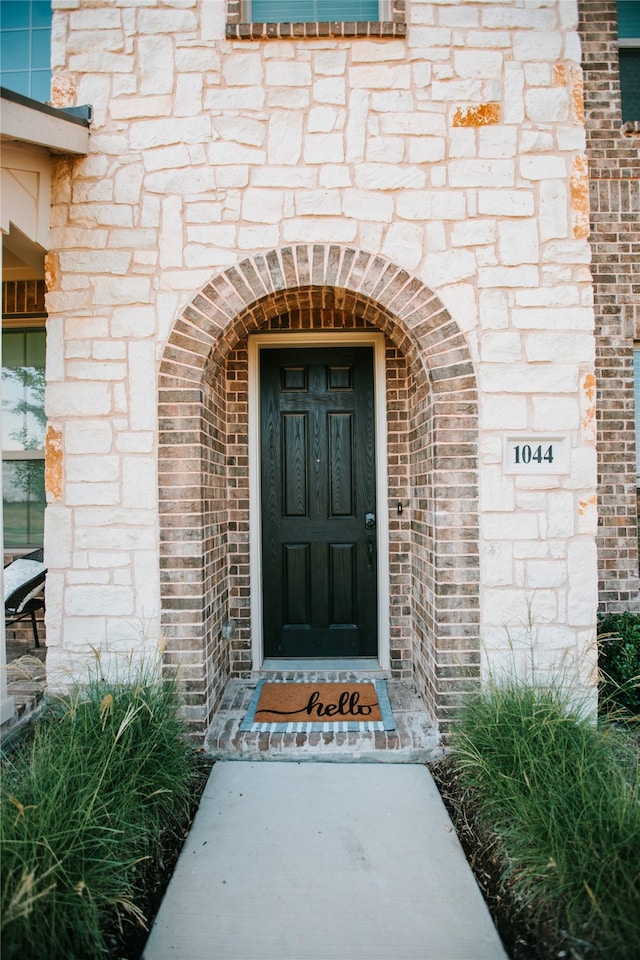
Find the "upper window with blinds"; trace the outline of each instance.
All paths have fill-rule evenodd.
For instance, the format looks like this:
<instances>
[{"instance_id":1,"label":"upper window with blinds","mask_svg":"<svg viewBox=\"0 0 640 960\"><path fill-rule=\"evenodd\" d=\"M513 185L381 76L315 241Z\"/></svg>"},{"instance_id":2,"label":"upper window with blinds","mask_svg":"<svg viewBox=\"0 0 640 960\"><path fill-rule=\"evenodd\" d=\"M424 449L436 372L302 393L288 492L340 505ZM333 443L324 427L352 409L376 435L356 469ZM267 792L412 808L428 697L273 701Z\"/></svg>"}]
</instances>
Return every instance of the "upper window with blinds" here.
<instances>
[{"instance_id":1,"label":"upper window with blinds","mask_svg":"<svg viewBox=\"0 0 640 960\"><path fill-rule=\"evenodd\" d=\"M270 39L339 36L348 38L360 36L381 37L406 36L405 0L227 0L227 13L226 36L232 39Z\"/></svg>"},{"instance_id":2,"label":"upper window with blinds","mask_svg":"<svg viewBox=\"0 0 640 960\"><path fill-rule=\"evenodd\" d=\"M618 23L618 37L622 114L622 123L630 121L640 121L640 3L624 1L617 3Z\"/></svg>"}]
</instances>

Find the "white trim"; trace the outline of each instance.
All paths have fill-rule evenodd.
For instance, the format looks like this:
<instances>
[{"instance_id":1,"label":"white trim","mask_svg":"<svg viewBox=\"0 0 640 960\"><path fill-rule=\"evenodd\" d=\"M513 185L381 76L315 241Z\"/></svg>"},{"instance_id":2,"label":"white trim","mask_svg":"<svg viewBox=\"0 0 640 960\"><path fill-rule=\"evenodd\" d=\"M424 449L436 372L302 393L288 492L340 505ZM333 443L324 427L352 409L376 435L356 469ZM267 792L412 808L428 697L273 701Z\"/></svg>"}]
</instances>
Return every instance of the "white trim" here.
<instances>
[{"instance_id":1,"label":"white trim","mask_svg":"<svg viewBox=\"0 0 640 960\"><path fill-rule=\"evenodd\" d=\"M319 347L329 344L347 346L372 346L374 350L374 392L376 435L376 490L378 570L378 661L382 670L390 669L389 588L389 515L387 469L387 418L384 334L373 332L343 332L328 331L322 332L251 334L248 339L248 433L249 455L249 523L252 663L254 671L262 669L264 658L262 622L262 605L260 459L259 350L284 346Z\"/></svg>"}]
</instances>

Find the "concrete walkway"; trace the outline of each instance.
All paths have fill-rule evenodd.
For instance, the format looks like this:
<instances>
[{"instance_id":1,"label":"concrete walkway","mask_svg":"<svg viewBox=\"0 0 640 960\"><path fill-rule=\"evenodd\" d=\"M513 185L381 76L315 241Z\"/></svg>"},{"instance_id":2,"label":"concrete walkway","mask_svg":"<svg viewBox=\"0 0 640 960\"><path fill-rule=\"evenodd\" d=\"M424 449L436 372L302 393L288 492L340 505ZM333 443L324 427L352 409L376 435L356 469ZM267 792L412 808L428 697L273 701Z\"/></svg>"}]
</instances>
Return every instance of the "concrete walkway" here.
<instances>
[{"instance_id":1,"label":"concrete walkway","mask_svg":"<svg viewBox=\"0 0 640 960\"><path fill-rule=\"evenodd\" d=\"M505 953L428 769L420 765L242 761L215 763L202 802L146 946L142 960L453 960L506 960Z\"/></svg>"}]
</instances>

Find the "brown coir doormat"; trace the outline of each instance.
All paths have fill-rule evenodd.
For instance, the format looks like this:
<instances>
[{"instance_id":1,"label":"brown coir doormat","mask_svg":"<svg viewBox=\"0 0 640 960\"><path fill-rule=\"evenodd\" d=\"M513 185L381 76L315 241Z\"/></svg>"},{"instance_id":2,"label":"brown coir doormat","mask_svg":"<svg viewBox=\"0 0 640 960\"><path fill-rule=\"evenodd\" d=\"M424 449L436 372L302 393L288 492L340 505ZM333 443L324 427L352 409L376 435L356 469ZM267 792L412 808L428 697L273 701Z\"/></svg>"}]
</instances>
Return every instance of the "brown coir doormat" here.
<instances>
[{"instance_id":1,"label":"brown coir doormat","mask_svg":"<svg viewBox=\"0 0 640 960\"><path fill-rule=\"evenodd\" d=\"M241 726L240 731L254 730L319 731L334 730L338 731L391 730L395 729L385 681L378 680L369 682L274 682L260 680Z\"/></svg>"}]
</instances>

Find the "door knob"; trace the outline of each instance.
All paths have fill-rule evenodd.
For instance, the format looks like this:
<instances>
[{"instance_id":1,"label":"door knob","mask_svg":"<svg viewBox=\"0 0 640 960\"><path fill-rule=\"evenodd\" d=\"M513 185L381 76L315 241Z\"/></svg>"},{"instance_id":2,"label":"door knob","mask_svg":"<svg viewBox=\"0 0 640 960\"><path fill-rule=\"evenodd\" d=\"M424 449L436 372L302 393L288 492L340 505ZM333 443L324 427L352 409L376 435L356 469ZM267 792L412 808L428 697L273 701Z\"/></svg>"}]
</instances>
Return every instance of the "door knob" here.
<instances>
[{"instance_id":1,"label":"door knob","mask_svg":"<svg viewBox=\"0 0 640 960\"><path fill-rule=\"evenodd\" d=\"M371 530L375 529L376 525L376 517L374 513L365 513L365 527L367 530Z\"/></svg>"}]
</instances>

